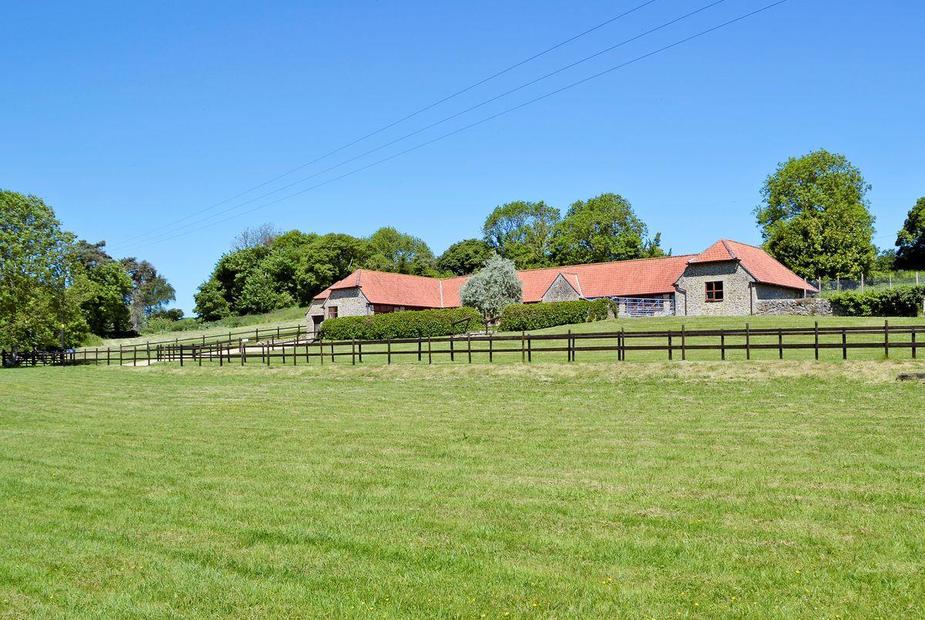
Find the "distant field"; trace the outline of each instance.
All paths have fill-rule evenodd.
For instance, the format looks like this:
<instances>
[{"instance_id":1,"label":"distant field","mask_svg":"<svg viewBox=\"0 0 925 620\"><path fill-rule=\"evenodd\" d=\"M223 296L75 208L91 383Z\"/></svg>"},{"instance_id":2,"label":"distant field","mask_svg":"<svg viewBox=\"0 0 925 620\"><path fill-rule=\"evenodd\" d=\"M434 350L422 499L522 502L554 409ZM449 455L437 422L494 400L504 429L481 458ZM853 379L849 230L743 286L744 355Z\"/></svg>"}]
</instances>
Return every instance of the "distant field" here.
<instances>
[{"instance_id":1,"label":"distant field","mask_svg":"<svg viewBox=\"0 0 925 620\"><path fill-rule=\"evenodd\" d=\"M99 339L89 344L90 347L116 347L124 345L142 344L146 342L165 341L176 339L206 338L207 340L227 336L229 332L237 332L258 328L262 330L279 327L292 327L299 324L305 325L305 315L308 309L295 307L284 309L261 315L251 315L236 317L227 321L228 325L211 326L193 330L161 332L147 334L134 338L123 338Z\"/></svg>"},{"instance_id":2,"label":"distant field","mask_svg":"<svg viewBox=\"0 0 925 620\"><path fill-rule=\"evenodd\" d=\"M920 617L925 614L925 398L922 384L895 381L900 370L925 370L925 363L895 362L786 363L443 365L180 368L71 367L0 370L0 617L490 617L731 617L754 618Z\"/></svg>"}]
</instances>

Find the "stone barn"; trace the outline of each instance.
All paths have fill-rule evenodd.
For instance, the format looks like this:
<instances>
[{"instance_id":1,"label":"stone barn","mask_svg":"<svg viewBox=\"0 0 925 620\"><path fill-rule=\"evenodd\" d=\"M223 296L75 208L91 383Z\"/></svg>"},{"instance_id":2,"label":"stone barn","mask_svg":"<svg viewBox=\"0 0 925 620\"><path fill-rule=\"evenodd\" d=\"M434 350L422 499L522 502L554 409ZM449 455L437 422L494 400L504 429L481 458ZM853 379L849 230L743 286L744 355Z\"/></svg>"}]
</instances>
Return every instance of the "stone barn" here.
<instances>
[{"instance_id":1,"label":"stone barn","mask_svg":"<svg viewBox=\"0 0 925 620\"><path fill-rule=\"evenodd\" d=\"M758 247L721 239L699 254L522 270L517 273L522 282L524 303L610 298L616 300L621 315L748 315L763 313L763 301L798 299L817 294L817 290ZM468 277L434 278L359 269L315 296L308 312L309 325L317 329L324 320L341 316L354 316L406 310L460 307L460 289Z\"/></svg>"}]
</instances>

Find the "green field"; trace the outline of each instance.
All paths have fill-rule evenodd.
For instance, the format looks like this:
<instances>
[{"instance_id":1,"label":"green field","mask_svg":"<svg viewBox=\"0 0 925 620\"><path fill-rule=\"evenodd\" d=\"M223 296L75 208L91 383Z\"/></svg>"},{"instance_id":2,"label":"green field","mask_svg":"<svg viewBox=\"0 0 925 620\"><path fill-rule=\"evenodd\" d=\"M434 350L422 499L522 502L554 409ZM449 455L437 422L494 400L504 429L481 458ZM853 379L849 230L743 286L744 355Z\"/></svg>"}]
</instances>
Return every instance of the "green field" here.
<instances>
[{"instance_id":1,"label":"green field","mask_svg":"<svg viewBox=\"0 0 925 620\"><path fill-rule=\"evenodd\" d=\"M0 617L556 617L747 617L754 618L921 617L925 612L925 398L922 383L896 382L897 372L925 369L922 363L892 361L825 364L786 362L726 363L436 365L180 368L71 367L0 370Z\"/></svg>"}]
</instances>

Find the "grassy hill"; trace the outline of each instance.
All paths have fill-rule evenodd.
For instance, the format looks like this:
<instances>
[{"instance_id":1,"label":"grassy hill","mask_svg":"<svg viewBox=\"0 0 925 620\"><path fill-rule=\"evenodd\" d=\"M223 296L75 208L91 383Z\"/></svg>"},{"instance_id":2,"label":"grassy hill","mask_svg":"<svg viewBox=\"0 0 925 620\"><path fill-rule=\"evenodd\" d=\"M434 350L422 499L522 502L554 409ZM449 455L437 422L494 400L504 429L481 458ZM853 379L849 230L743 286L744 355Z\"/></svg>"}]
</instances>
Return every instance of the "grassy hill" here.
<instances>
[{"instance_id":1,"label":"grassy hill","mask_svg":"<svg viewBox=\"0 0 925 620\"><path fill-rule=\"evenodd\" d=\"M897 372L923 366L911 363L783 364L562 364L478 366L376 366L173 368L70 367L0 370L0 615L11 617L628 617L921 617L925 612L925 496L921 493L925 414L921 384L895 382Z\"/></svg>"}]
</instances>

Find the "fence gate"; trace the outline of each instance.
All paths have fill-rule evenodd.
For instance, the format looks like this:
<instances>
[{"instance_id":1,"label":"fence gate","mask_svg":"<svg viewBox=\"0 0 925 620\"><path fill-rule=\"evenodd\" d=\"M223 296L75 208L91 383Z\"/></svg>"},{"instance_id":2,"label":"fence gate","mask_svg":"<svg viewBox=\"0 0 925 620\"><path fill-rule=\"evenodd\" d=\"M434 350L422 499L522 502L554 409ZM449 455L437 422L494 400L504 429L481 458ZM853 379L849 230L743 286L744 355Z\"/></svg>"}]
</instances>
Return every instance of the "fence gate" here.
<instances>
[{"instance_id":1,"label":"fence gate","mask_svg":"<svg viewBox=\"0 0 925 620\"><path fill-rule=\"evenodd\" d=\"M618 316L625 317L642 317L675 316L675 302L673 296L661 298L615 297L610 298L618 305Z\"/></svg>"}]
</instances>

